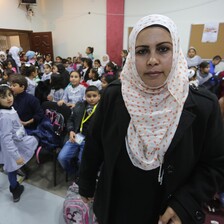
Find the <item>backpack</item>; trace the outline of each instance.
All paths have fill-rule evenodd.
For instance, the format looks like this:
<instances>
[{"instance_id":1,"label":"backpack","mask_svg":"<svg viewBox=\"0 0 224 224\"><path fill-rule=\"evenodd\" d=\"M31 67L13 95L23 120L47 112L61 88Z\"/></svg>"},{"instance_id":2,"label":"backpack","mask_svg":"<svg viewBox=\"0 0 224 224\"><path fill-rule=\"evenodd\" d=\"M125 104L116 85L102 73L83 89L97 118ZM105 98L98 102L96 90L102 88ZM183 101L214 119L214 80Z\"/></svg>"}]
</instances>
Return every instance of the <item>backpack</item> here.
<instances>
[{"instance_id":1,"label":"backpack","mask_svg":"<svg viewBox=\"0 0 224 224\"><path fill-rule=\"evenodd\" d=\"M50 120L52 125L53 125L53 129L56 135L61 135L61 134L63 131L65 127L65 125L64 116L60 113L55 110L50 109L46 109L45 112L46 118L47 116Z\"/></svg>"},{"instance_id":2,"label":"backpack","mask_svg":"<svg viewBox=\"0 0 224 224\"><path fill-rule=\"evenodd\" d=\"M94 214L93 213L93 204L92 202L88 204L84 203L81 198L81 197L78 193L78 185L74 182L68 189L65 200L63 206L63 213L64 219L66 224L97 224L96 218Z\"/></svg>"}]
</instances>

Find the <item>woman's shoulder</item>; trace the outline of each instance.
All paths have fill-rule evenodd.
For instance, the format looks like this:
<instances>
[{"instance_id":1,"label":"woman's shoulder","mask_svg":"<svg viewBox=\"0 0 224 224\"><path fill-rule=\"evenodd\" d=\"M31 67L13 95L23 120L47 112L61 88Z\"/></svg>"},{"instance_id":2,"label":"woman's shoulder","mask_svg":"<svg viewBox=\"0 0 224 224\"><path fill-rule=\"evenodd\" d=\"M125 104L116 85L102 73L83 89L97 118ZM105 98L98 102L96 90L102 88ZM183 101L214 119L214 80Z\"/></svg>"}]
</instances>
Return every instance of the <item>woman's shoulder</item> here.
<instances>
[{"instance_id":1,"label":"woman's shoulder","mask_svg":"<svg viewBox=\"0 0 224 224\"><path fill-rule=\"evenodd\" d=\"M194 86L190 86L189 88L190 94L195 98L193 99L200 103L204 102L205 103L209 103L209 102L211 103L218 102L218 100L217 96L210 91L205 88L198 86L199 87Z\"/></svg>"}]
</instances>

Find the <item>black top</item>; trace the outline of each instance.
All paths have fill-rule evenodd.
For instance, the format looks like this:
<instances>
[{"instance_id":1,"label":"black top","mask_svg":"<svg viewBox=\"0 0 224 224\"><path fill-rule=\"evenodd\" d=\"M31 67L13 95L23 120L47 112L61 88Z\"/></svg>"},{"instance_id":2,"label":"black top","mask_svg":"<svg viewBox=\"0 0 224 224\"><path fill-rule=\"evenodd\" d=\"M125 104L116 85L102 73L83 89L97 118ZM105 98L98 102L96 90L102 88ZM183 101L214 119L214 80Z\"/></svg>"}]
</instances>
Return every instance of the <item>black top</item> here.
<instances>
[{"instance_id":1,"label":"black top","mask_svg":"<svg viewBox=\"0 0 224 224\"><path fill-rule=\"evenodd\" d=\"M121 150L115 168L113 185L112 190L112 203L110 211L110 223L122 224L126 223L131 224L142 223L140 224L158 223L159 214L162 197L161 192L161 186L158 182L158 178L159 168L149 171L145 171L134 166L133 165L127 153L126 149L124 144ZM150 189L154 189L153 191Z\"/></svg>"}]
</instances>

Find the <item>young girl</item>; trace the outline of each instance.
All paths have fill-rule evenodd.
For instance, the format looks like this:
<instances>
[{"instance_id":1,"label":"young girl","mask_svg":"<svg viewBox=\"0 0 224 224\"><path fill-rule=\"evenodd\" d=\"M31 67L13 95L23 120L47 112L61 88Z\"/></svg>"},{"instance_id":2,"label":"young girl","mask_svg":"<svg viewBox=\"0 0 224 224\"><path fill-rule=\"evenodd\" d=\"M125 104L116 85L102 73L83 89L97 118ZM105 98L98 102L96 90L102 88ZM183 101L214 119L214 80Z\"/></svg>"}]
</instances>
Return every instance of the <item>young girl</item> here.
<instances>
[{"instance_id":1,"label":"young girl","mask_svg":"<svg viewBox=\"0 0 224 224\"><path fill-rule=\"evenodd\" d=\"M101 61L98 59L97 58L94 62L94 69L97 69L97 71L99 75L100 78L104 73L104 67L101 65Z\"/></svg>"},{"instance_id":2,"label":"young girl","mask_svg":"<svg viewBox=\"0 0 224 224\"><path fill-rule=\"evenodd\" d=\"M2 84L0 87L0 164L4 164L4 169L8 174L8 178L10 185L9 189L13 196L13 201L18 202L22 193L24 190L24 186L19 184L17 181L17 170L29 161L33 157L34 152L38 145L38 141L35 137L27 135L24 128L21 123L17 113L12 106L13 102L13 95L11 90L8 85Z\"/></svg>"},{"instance_id":3,"label":"young girl","mask_svg":"<svg viewBox=\"0 0 224 224\"><path fill-rule=\"evenodd\" d=\"M102 90L105 90L108 85L113 81L117 79L117 76L112 72L107 72L109 73L105 73L102 77L101 79L102 85Z\"/></svg>"},{"instance_id":4,"label":"young girl","mask_svg":"<svg viewBox=\"0 0 224 224\"><path fill-rule=\"evenodd\" d=\"M92 47L87 47L86 50L86 54L89 59L94 60L93 51L94 53L94 48Z\"/></svg>"},{"instance_id":5,"label":"young girl","mask_svg":"<svg viewBox=\"0 0 224 224\"><path fill-rule=\"evenodd\" d=\"M44 66L44 73L41 79L41 81L43 81L50 80L52 72L52 67L50 63L45 63Z\"/></svg>"},{"instance_id":6,"label":"young girl","mask_svg":"<svg viewBox=\"0 0 224 224\"><path fill-rule=\"evenodd\" d=\"M37 84L36 77L37 79L37 70L35 66L28 63L27 63L22 67L21 72L21 74L25 76L26 77L28 86L27 87L26 92L32 95L35 95L35 91Z\"/></svg>"},{"instance_id":7,"label":"young girl","mask_svg":"<svg viewBox=\"0 0 224 224\"><path fill-rule=\"evenodd\" d=\"M85 90L86 88L82 85L80 84L81 76L79 72L77 71L73 71L70 75L70 85L67 86L64 92L64 95L62 100L58 101L57 105L61 106L65 103L67 106L73 108L77 102L85 100L84 99L85 94Z\"/></svg>"},{"instance_id":8,"label":"young girl","mask_svg":"<svg viewBox=\"0 0 224 224\"><path fill-rule=\"evenodd\" d=\"M51 78L50 84L51 86L51 91L49 95L48 94L47 98L49 101L57 102L63 99L64 93L63 84L63 80L61 74L57 73L52 73Z\"/></svg>"},{"instance_id":9,"label":"young girl","mask_svg":"<svg viewBox=\"0 0 224 224\"><path fill-rule=\"evenodd\" d=\"M99 75L97 71L97 70L92 68L90 71L89 76L90 80L87 81L87 83L90 87L90 85L96 86L100 91L102 88L102 84L100 80L99 79Z\"/></svg>"}]
</instances>

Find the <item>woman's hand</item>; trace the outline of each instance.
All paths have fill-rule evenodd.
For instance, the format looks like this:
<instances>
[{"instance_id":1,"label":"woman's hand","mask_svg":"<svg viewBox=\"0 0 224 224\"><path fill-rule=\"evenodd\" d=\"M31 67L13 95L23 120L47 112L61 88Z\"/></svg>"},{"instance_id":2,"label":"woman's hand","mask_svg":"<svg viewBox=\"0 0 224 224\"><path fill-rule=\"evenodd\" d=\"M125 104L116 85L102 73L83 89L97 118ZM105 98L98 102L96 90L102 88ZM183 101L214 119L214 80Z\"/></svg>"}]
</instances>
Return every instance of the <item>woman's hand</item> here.
<instances>
[{"instance_id":1,"label":"woman's hand","mask_svg":"<svg viewBox=\"0 0 224 224\"><path fill-rule=\"evenodd\" d=\"M181 220L180 219L175 212L171 207L168 207L165 212L160 218L158 224L182 224Z\"/></svg>"},{"instance_id":2,"label":"woman's hand","mask_svg":"<svg viewBox=\"0 0 224 224\"><path fill-rule=\"evenodd\" d=\"M22 157L16 160L17 165L24 165L25 163L23 158Z\"/></svg>"},{"instance_id":3,"label":"woman's hand","mask_svg":"<svg viewBox=\"0 0 224 224\"><path fill-rule=\"evenodd\" d=\"M89 203L93 201L93 197L88 198L81 196L81 200L82 199L84 203Z\"/></svg>"}]
</instances>

